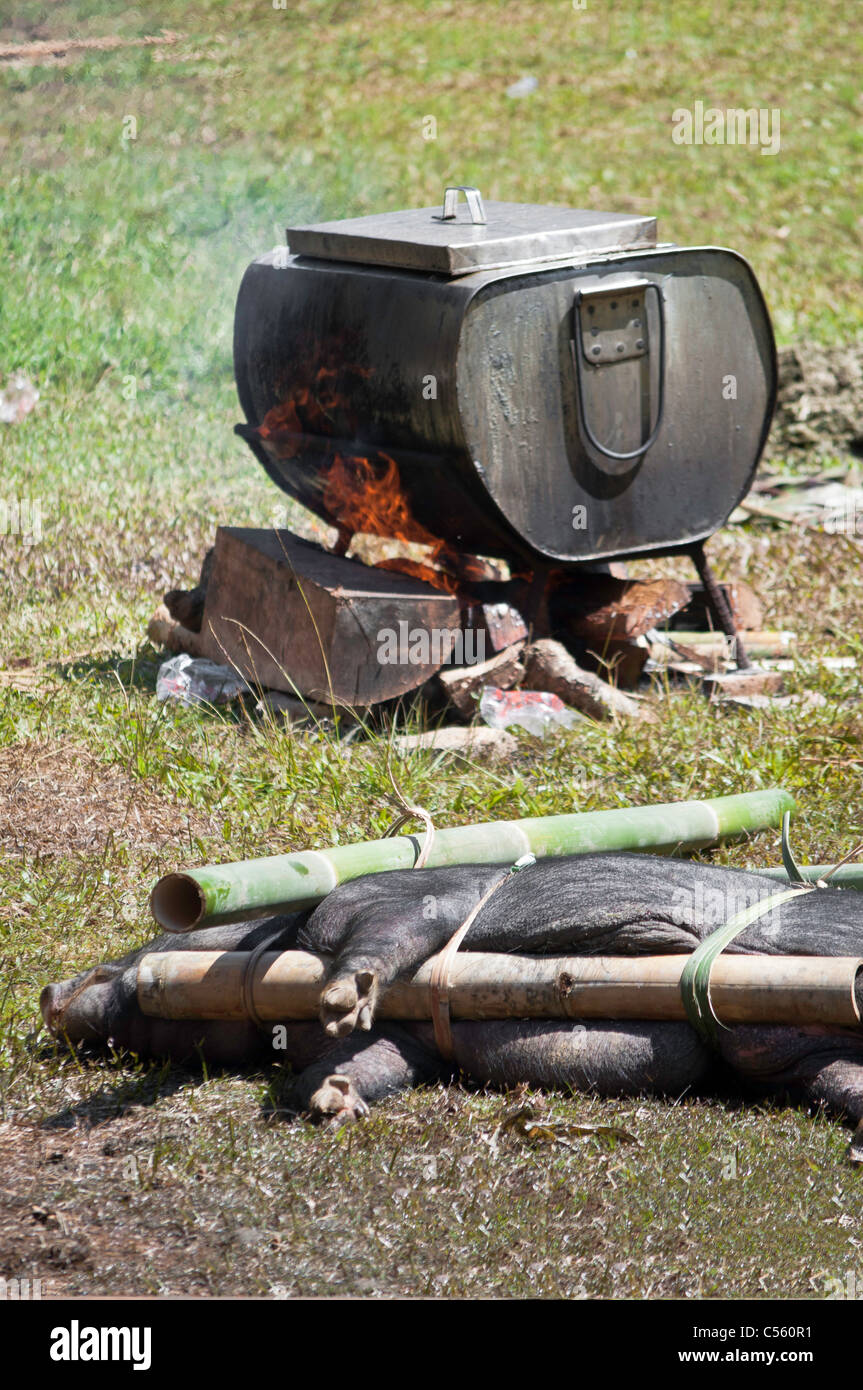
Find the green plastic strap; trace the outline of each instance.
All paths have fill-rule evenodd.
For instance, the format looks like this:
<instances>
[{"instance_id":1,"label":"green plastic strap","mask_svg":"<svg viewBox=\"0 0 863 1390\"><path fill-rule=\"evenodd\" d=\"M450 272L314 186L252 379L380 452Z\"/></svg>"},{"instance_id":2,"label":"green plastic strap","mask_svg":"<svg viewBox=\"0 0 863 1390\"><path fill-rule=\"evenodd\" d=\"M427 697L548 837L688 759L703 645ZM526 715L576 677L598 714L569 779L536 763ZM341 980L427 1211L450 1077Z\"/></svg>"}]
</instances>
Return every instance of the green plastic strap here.
<instances>
[{"instance_id":1,"label":"green plastic strap","mask_svg":"<svg viewBox=\"0 0 863 1390\"><path fill-rule=\"evenodd\" d=\"M714 962L720 953L748 926L782 903L809 891L815 891L814 884L804 887L793 887L771 895L736 914L702 941L688 960L680 978L680 991L687 1018L692 1026L707 1043L714 1047L718 1045L718 1027L722 1026L715 1014L710 996L710 978Z\"/></svg>"},{"instance_id":2,"label":"green plastic strap","mask_svg":"<svg viewBox=\"0 0 863 1390\"><path fill-rule=\"evenodd\" d=\"M805 881L791 849L789 833L790 821L790 812L786 811L783 816L781 831L781 851L784 867L789 881L798 884L803 884Z\"/></svg>"}]
</instances>

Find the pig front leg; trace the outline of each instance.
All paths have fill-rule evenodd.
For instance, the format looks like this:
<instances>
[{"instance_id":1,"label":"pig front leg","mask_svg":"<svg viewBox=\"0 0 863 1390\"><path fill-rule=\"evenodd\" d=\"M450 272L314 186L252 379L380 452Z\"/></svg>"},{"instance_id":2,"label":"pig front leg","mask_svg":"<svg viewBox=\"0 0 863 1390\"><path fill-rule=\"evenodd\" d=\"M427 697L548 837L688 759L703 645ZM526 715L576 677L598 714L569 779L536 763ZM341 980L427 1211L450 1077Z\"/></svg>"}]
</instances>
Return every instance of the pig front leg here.
<instances>
[{"instance_id":1,"label":"pig front leg","mask_svg":"<svg viewBox=\"0 0 863 1390\"><path fill-rule=\"evenodd\" d=\"M856 1125L855 1130L848 1147L848 1155L854 1163L863 1163L863 1059L836 1058L823 1064L804 1085L804 1094L810 1102L826 1105L835 1113L844 1115Z\"/></svg>"},{"instance_id":2,"label":"pig front leg","mask_svg":"<svg viewBox=\"0 0 863 1390\"><path fill-rule=\"evenodd\" d=\"M312 1095L308 1104L308 1110L311 1117L318 1118L329 1117L331 1126L339 1127L343 1124L356 1122L360 1119L367 1118L370 1112L368 1104L357 1092L349 1075L341 1073L332 1073L326 1077L323 1083Z\"/></svg>"},{"instance_id":3,"label":"pig front leg","mask_svg":"<svg viewBox=\"0 0 863 1390\"><path fill-rule=\"evenodd\" d=\"M441 874L441 870L395 871L354 880L337 888L317 907L300 933L299 944L306 949L334 956L321 992L320 1018L329 1037L344 1037L356 1028L367 1031L371 1028L379 994L403 972L414 968L447 943L490 885L502 875L500 866L455 866Z\"/></svg>"},{"instance_id":4,"label":"pig front leg","mask_svg":"<svg viewBox=\"0 0 863 1390\"><path fill-rule=\"evenodd\" d=\"M328 981L322 991L320 1001L320 1018L329 1037L344 1037L356 1028L366 1032L370 1031L376 1009L382 972L369 960L352 954L339 960L328 973Z\"/></svg>"},{"instance_id":5,"label":"pig front leg","mask_svg":"<svg viewBox=\"0 0 863 1390\"><path fill-rule=\"evenodd\" d=\"M351 1037L330 1045L322 1058L306 1068L294 1081L288 1096L289 1104L316 1119L327 1119L336 1127L368 1116L370 1105L402 1090L437 1080L446 1067L434 1048L396 1024L379 1024L372 1038Z\"/></svg>"}]
</instances>

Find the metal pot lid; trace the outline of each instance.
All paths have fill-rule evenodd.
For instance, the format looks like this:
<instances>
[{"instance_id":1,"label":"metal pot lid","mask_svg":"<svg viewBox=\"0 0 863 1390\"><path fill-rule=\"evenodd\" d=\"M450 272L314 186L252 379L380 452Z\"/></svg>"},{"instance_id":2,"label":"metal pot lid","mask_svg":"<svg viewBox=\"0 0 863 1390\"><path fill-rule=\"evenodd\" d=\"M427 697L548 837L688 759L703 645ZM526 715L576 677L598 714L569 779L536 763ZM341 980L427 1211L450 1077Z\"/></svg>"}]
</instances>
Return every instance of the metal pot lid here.
<instances>
[{"instance_id":1,"label":"metal pot lid","mask_svg":"<svg viewBox=\"0 0 863 1390\"><path fill-rule=\"evenodd\" d=\"M484 204L477 188L447 188L443 208L414 209L286 229L289 249L295 255L459 276L483 269L551 261L578 261L606 253L646 249L656 246L656 218L647 216L492 201ZM467 209L459 209L458 193L465 192Z\"/></svg>"}]
</instances>

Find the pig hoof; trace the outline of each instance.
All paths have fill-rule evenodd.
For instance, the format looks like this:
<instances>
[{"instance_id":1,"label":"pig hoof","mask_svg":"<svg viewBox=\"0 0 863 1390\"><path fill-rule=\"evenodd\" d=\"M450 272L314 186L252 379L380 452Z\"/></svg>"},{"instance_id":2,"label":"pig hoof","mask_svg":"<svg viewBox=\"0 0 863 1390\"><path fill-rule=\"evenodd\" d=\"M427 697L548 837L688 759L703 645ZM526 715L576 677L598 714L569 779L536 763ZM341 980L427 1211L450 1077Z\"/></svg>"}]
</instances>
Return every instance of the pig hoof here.
<instances>
[{"instance_id":1,"label":"pig hoof","mask_svg":"<svg viewBox=\"0 0 863 1390\"><path fill-rule=\"evenodd\" d=\"M363 1032L371 1029L378 992L377 977L374 971L364 970L339 977L329 983L321 994L320 1014L326 1033L332 1037L344 1037L358 1027Z\"/></svg>"},{"instance_id":2,"label":"pig hoof","mask_svg":"<svg viewBox=\"0 0 863 1390\"><path fill-rule=\"evenodd\" d=\"M369 1115L369 1107L354 1089L349 1077L341 1074L331 1074L312 1096L309 1105L310 1112L314 1118L328 1117L332 1127L339 1127L344 1124L354 1122Z\"/></svg>"}]
</instances>

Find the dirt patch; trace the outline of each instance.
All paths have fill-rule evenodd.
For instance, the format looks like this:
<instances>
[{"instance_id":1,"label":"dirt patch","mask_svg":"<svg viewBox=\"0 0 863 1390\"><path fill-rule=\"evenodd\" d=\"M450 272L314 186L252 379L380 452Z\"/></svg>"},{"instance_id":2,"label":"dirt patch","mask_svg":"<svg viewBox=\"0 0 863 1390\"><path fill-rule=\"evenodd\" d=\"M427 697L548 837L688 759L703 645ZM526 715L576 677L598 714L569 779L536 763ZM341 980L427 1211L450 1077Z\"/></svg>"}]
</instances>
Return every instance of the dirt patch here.
<instances>
[{"instance_id":1,"label":"dirt patch","mask_svg":"<svg viewBox=\"0 0 863 1390\"><path fill-rule=\"evenodd\" d=\"M133 38L125 38L118 36L46 39L25 43L9 43L0 45L0 62L15 66L27 65L53 59L61 59L72 53L90 51L105 52L134 47L149 47L174 44L182 36L165 30L162 34Z\"/></svg>"},{"instance_id":2,"label":"dirt patch","mask_svg":"<svg viewBox=\"0 0 863 1390\"><path fill-rule=\"evenodd\" d=\"M159 848L191 834L204 837L214 829L212 820L154 794L119 768L101 762L85 748L68 742L26 741L0 749L0 848L10 853L48 856L102 850L110 834L116 842L132 843L139 849Z\"/></svg>"},{"instance_id":3,"label":"dirt patch","mask_svg":"<svg viewBox=\"0 0 863 1390\"><path fill-rule=\"evenodd\" d=\"M863 458L863 344L835 347L824 347L804 341L779 351L779 387L776 411L765 454L766 459L792 459L805 453L846 457L850 460Z\"/></svg>"},{"instance_id":4,"label":"dirt patch","mask_svg":"<svg viewBox=\"0 0 863 1390\"><path fill-rule=\"evenodd\" d=\"M114 1117L109 1125L36 1128L12 1123L0 1124L0 1156L5 1180L0 1188L0 1274L40 1282L42 1298L91 1292L95 1283L104 1292L131 1293L142 1287L152 1292L153 1282L146 1273L147 1266L158 1259L159 1279L182 1291L189 1284L186 1269L191 1246L205 1265L218 1265L221 1231L210 1241L210 1231L190 1232L183 1221L176 1219L167 1190L177 1185L153 1177L153 1127L151 1117L134 1109ZM184 1131L169 1109L162 1118L162 1127Z\"/></svg>"}]
</instances>

